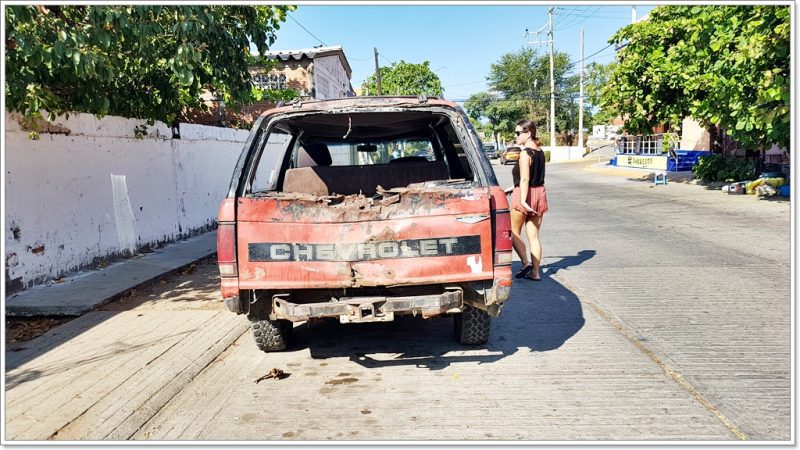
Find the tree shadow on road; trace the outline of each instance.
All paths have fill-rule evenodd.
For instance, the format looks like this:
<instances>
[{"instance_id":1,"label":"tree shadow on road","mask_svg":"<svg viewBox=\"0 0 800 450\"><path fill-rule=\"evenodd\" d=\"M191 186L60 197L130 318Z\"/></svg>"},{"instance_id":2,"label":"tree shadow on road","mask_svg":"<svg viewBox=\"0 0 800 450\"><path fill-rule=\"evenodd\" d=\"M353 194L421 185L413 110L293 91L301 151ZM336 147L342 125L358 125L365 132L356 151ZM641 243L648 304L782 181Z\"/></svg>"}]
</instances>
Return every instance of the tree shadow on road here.
<instances>
[{"instance_id":1,"label":"tree shadow on road","mask_svg":"<svg viewBox=\"0 0 800 450\"><path fill-rule=\"evenodd\" d=\"M220 300L218 270L215 261L209 259L193 264L180 271L142 285L109 303L99 306L93 311L74 318L58 326L42 330L37 337L10 343L8 326L10 321L19 321L23 319L6 318L6 379L7 387L38 378L39 376L65 371L71 367L55 367L46 374L41 374L31 371L9 375L10 372L52 351L87 333L94 332L106 322L120 313L139 309L144 312L158 310L224 310L224 306ZM125 334L114 334L115 341L108 342L109 348L121 343L125 346ZM106 355L110 360L120 352L111 352ZM134 351L135 347L124 347Z\"/></svg>"},{"instance_id":2,"label":"tree shadow on road","mask_svg":"<svg viewBox=\"0 0 800 450\"><path fill-rule=\"evenodd\" d=\"M560 269L569 269L570 267L577 266L589 259L593 258L596 254L596 250L591 249L579 251L577 255L571 256L555 256L552 258L561 258L559 261L544 265L541 266L545 276L549 277L556 274Z\"/></svg>"},{"instance_id":3,"label":"tree shadow on road","mask_svg":"<svg viewBox=\"0 0 800 450\"><path fill-rule=\"evenodd\" d=\"M500 316L492 320L491 334L488 343L482 346L461 345L455 341L452 317L448 316L429 319L408 316L398 317L391 323L340 324L332 320L313 323L305 323L295 327L290 351L308 349L314 359L345 357L366 368L378 368L392 366L411 366L431 370L441 370L453 364L468 363L486 364L495 362L519 352L543 352L557 349L578 332L585 324L581 305L576 295L546 273L541 282L526 280L514 280L511 297ZM574 265L592 256L578 255L559 262Z\"/></svg>"}]
</instances>

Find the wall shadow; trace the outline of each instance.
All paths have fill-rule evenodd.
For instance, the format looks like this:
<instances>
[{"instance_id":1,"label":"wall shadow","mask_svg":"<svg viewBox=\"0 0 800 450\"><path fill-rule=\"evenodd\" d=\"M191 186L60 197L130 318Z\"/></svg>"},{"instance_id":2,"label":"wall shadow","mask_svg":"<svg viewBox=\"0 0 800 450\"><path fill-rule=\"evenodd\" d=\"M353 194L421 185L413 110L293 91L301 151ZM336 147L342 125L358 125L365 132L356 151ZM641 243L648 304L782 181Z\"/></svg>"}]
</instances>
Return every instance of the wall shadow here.
<instances>
[{"instance_id":1,"label":"wall shadow","mask_svg":"<svg viewBox=\"0 0 800 450\"><path fill-rule=\"evenodd\" d=\"M393 366L414 366L421 369L440 370L454 364L467 363L489 364L519 352L543 352L558 349L581 329L585 322L580 302L576 295L547 274L540 282L528 280L515 280L510 298L499 317L492 320L491 334L488 343L482 346L462 345L455 341L452 318L448 316L429 319L408 316L398 317L391 323L340 324L333 320L302 324L295 327L289 351L308 349L313 359L322 359L346 357L365 368L377 368ZM563 260L565 266L578 264L592 256L580 254ZM519 263L515 263L514 271L519 270Z\"/></svg>"},{"instance_id":2,"label":"wall shadow","mask_svg":"<svg viewBox=\"0 0 800 450\"><path fill-rule=\"evenodd\" d=\"M134 310L138 308L164 310L224 310L219 293L219 277L216 263L211 257L190 265L179 271L163 276L141 285L124 295L91 311L55 327L32 339L6 343L5 359L6 365L6 385L7 389L42 376L62 372L94 360L86 360L69 367L54 366L45 373L37 373L33 370L14 374L9 373L31 361L52 351L56 351L61 346L93 330L121 312ZM110 359L121 353L118 351L109 352L98 359ZM136 350L139 346L124 347L125 351ZM153 345L156 341L144 345Z\"/></svg>"}]
</instances>

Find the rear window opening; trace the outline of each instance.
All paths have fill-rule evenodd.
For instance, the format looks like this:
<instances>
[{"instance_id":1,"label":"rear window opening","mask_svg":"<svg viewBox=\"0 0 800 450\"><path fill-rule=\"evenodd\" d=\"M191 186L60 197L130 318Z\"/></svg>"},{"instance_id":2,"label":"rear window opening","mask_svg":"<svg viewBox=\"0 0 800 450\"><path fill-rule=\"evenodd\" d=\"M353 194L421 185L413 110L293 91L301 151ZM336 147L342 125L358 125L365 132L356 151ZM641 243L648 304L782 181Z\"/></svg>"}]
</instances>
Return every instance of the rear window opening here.
<instances>
[{"instance_id":1,"label":"rear window opening","mask_svg":"<svg viewBox=\"0 0 800 450\"><path fill-rule=\"evenodd\" d=\"M475 176L448 115L441 113L417 111L396 112L366 112L311 114L286 118L272 124L269 131L259 136L257 160L245 195L262 195L270 193L303 194L318 196L362 195L369 197L381 196L382 189L404 188L419 183L434 185L461 183L474 184Z\"/></svg>"}]
</instances>

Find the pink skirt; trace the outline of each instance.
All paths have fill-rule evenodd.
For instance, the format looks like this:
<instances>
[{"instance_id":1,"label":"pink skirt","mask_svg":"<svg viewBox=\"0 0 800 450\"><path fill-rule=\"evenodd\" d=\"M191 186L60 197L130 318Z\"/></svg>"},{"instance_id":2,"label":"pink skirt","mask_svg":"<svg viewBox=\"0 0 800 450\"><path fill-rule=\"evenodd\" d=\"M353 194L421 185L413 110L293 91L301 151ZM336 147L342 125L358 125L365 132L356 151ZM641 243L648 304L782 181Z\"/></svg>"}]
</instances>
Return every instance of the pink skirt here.
<instances>
[{"instance_id":1,"label":"pink skirt","mask_svg":"<svg viewBox=\"0 0 800 450\"><path fill-rule=\"evenodd\" d=\"M535 217L537 215L543 216L548 210L548 205L545 187L541 186L530 187L527 197L527 204L533 209L533 213L527 210L520 204L520 189L518 186L513 189L511 196L511 209L519 211L527 214L529 218Z\"/></svg>"}]
</instances>

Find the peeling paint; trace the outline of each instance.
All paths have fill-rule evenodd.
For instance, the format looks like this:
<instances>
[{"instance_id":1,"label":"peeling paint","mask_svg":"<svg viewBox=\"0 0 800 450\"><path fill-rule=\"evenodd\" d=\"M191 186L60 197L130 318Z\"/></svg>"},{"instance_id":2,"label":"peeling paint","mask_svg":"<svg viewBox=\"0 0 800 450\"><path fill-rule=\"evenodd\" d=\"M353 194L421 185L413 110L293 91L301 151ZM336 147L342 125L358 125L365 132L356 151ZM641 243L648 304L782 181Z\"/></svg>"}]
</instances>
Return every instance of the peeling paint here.
<instances>
[{"instance_id":1,"label":"peeling paint","mask_svg":"<svg viewBox=\"0 0 800 450\"><path fill-rule=\"evenodd\" d=\"M6 266L9 267L13 267L19 264L19 259L16 253L11 253L7 255L6 260Z\"/></svg>"},{"instance_id":2,"label":"peeling paint","mask_svg":"<svg viewBox=\"0 0 800 450\"><path fill-rule=\"evenodd\" d=\"M469 256L466 261L472 272L473 273L480 273L482 269L482 260L481 256Z\"/></svg>"},{"instance_id":3,"label":"peeling paint","mask_svg":"<svg viewBox=\"0 0 800 450\"><path fill-rule=\"evenodd\" d=\"M18 226L12 225L11 231L13 236L13 240L20 241L21 239L21 230Z\"/></svg>"}]
</instances>

